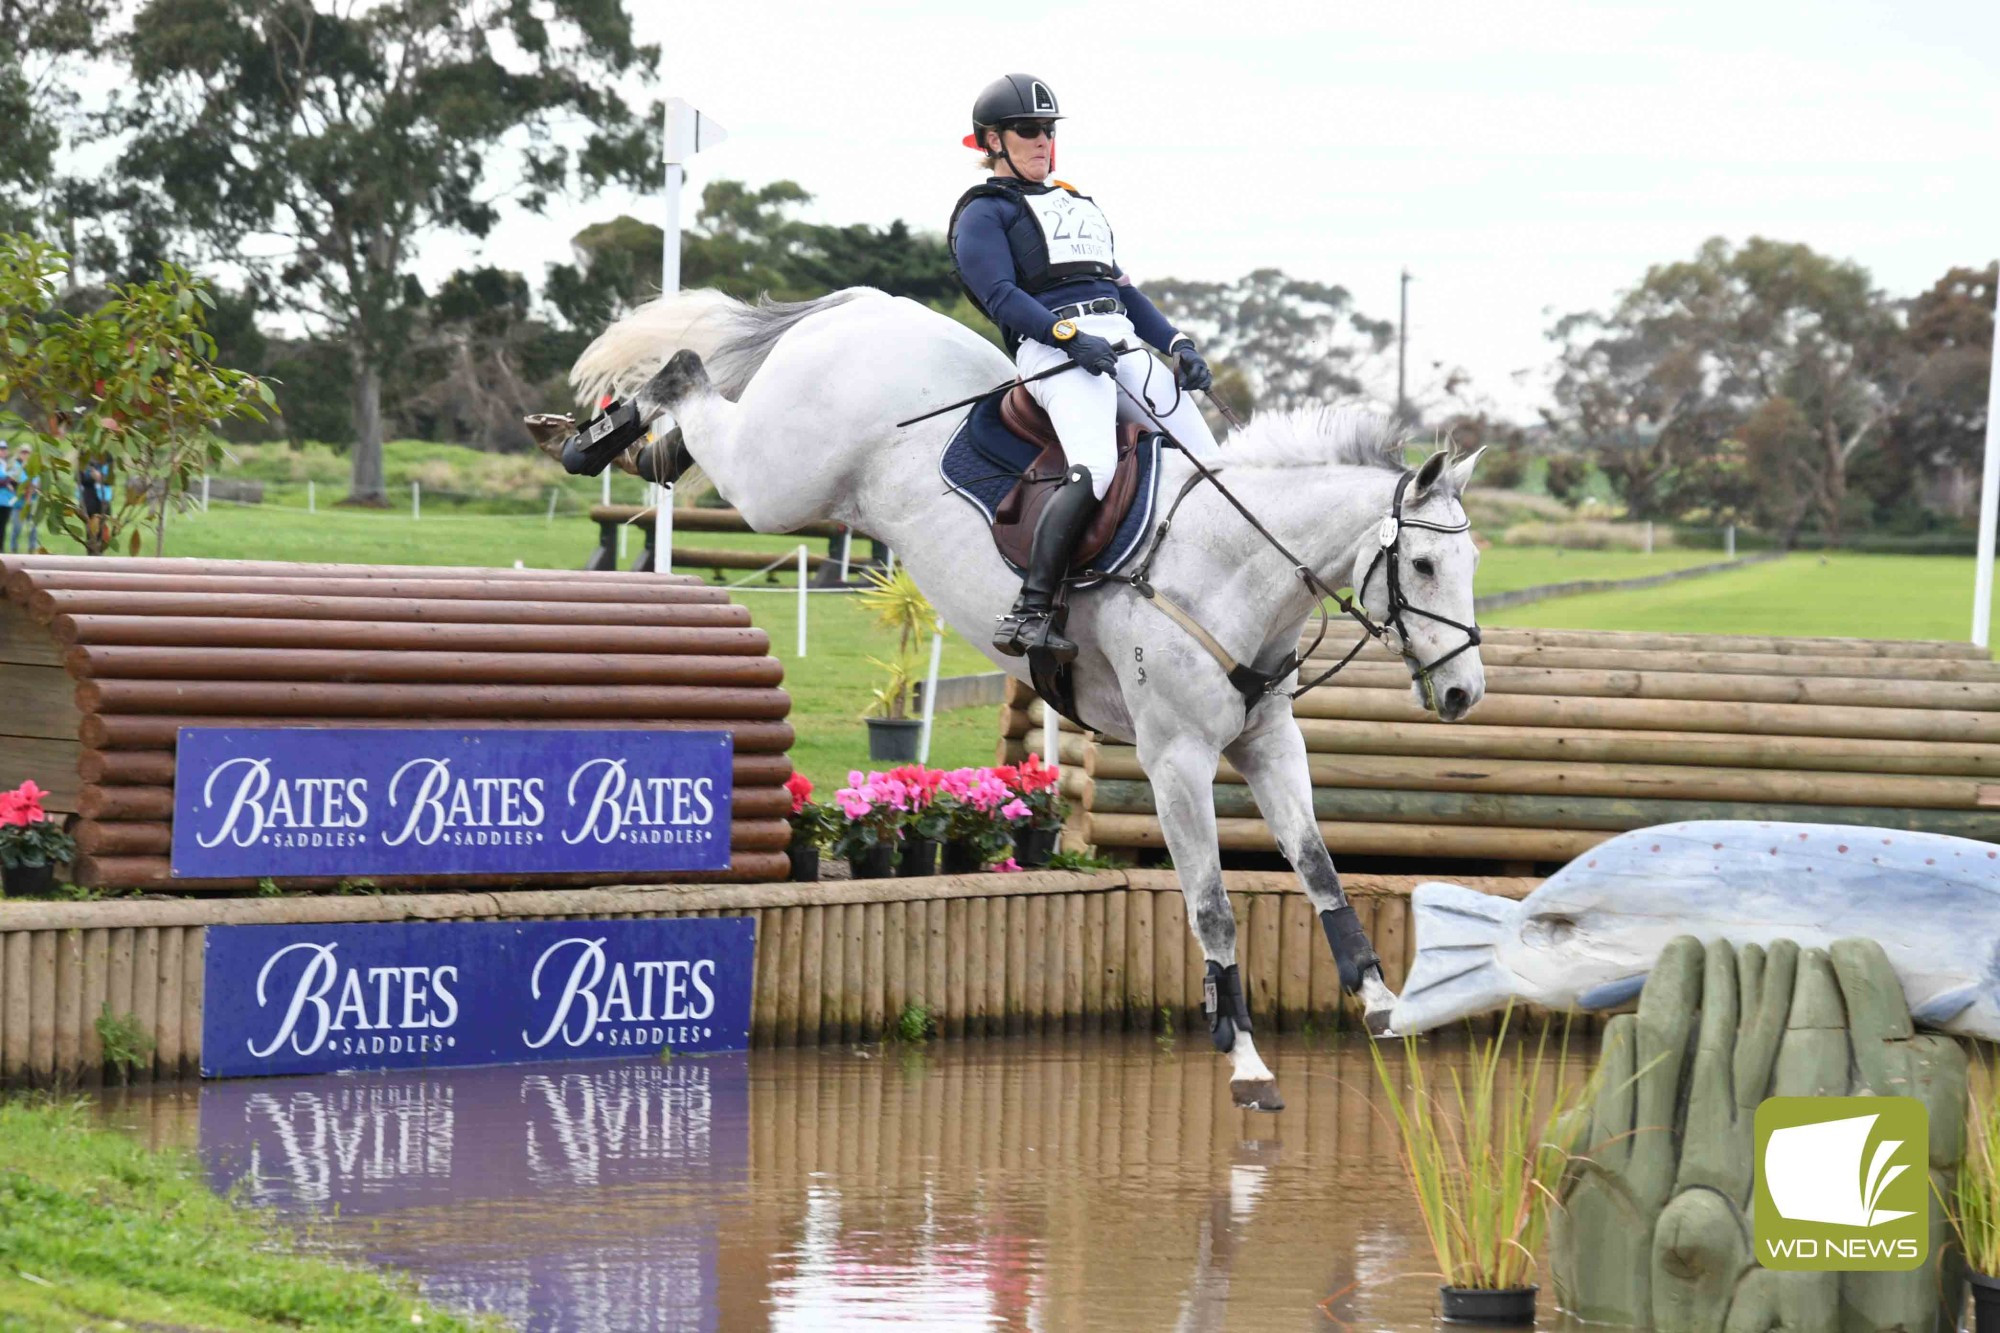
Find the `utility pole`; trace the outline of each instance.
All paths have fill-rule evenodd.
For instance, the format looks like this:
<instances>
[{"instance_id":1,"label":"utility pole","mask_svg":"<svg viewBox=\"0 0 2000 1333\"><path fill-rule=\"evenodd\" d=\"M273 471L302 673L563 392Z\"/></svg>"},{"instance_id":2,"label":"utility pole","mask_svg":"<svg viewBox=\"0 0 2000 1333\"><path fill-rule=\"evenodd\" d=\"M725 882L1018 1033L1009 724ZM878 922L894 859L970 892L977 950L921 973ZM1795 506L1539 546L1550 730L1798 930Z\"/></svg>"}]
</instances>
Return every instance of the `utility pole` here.
<instances>
[{"instance_id":1,"label":"utility pole","mask_svg":"<svg viewBox=\"0 0 2000 1333\"><path fill-rule=\"evenodd\" d=\"M1400 307L1398 327L1398 345L1397 368L1398 375L1396 416L1400 421L1405 415L1407 406L1405 370L1408 314L1408 287L1412 277L1405 266L1400 274Z\"/></svg>"}]
</instances>

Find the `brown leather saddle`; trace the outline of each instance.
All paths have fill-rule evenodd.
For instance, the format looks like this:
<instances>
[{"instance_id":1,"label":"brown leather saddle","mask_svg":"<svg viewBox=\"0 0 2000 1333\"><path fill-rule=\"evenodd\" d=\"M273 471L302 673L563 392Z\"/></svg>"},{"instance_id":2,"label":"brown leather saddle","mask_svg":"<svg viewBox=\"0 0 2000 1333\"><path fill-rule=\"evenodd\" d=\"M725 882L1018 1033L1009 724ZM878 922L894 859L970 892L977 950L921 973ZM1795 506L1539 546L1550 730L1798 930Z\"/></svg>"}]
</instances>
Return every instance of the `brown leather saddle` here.
<instances>
[{"instance_id":1,"label":"brown leather saddle","mask_svg":"<svg viewBox=\"0 0 2000 1333\"><path fill-rule=\"evenodd\" d=\"M1017 384L1007 391L999 404L1000 421L1013 433L1041 450L1031 465L995 509L992 527L995 543L1002 555L1020 569L1028 566L1035 527L1042 510L1067 471L1067 458L1047 414L1034 400L1025 385ZM1143 429L1136 423L1117 424L1117 463L1111 485L1075 550L1072 568L1086 568L1110 544L1138 493L1141 472L1139 442Z\"/></svg>"}]
</instances>

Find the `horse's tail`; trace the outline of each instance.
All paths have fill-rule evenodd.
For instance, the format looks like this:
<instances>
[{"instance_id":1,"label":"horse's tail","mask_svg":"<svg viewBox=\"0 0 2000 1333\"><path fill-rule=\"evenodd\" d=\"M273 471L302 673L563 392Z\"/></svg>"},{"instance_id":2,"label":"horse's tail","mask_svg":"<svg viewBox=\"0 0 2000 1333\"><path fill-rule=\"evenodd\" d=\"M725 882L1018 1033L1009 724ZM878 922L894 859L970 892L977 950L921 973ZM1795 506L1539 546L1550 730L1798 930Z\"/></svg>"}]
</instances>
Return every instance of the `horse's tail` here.
<instances>
[{"instance_id":1,"label":"horse's tail","mask_svg":"<svg viewBox=\"0 0 2000 1333\"><path fill-rule=\"evenodd\" d=\"M717 390L726 398L736 399L781 337L808 316L875 291L868 288L849 288L808 302L777 302L765 297L750 305L708 288L668 294L637 308L614 323L585 349L569 375L580 405L591 412L605 393L628 399L666 364L676 351L690 348L700 355Z\"/></svg>"}]
</instances>

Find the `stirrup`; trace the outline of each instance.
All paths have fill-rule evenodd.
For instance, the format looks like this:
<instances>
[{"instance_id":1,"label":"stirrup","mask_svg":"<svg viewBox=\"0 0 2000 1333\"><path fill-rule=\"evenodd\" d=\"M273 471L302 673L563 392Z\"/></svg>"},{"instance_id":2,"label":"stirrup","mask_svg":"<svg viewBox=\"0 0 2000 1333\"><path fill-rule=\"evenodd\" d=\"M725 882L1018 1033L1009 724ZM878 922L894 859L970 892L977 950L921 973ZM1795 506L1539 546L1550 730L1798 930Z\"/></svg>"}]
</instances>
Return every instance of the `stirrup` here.
<instances>
[{"instance_id":1,"label":"stirrup","mask_svg":"<svg viewBox=\"0 0 2000 1333\"><path fill-rule=\"evenodd\" d=\"M993 639L994 649L1006 655L1019 657L1038 651L1046 652L1055 662L1066 663L1074 661L1079 651L1078 646L1054 628L1052 612L1016 611L1001 617Z\"/></svg>"}]
</instances>

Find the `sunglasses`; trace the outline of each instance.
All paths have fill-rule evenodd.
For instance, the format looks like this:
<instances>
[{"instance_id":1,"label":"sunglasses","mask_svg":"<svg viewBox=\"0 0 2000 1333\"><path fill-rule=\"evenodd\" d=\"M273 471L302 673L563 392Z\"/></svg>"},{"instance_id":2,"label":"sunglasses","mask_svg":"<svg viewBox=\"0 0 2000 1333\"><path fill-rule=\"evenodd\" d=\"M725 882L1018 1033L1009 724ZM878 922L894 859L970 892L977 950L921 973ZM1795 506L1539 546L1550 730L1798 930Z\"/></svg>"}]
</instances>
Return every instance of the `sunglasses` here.
<instances>
[{"instance_id":1,"label":"sunglasses","mask_svg":"<svg viewBox=\"0 0 2000 1333\"><path fill-rule=\"evenodd\" d=\"M1002 128L1028 141L1037 140L1045 135L1052 139L1056 133L1056 124L1051 121L1009 121Z\"/></svg>"}]
</instances>

